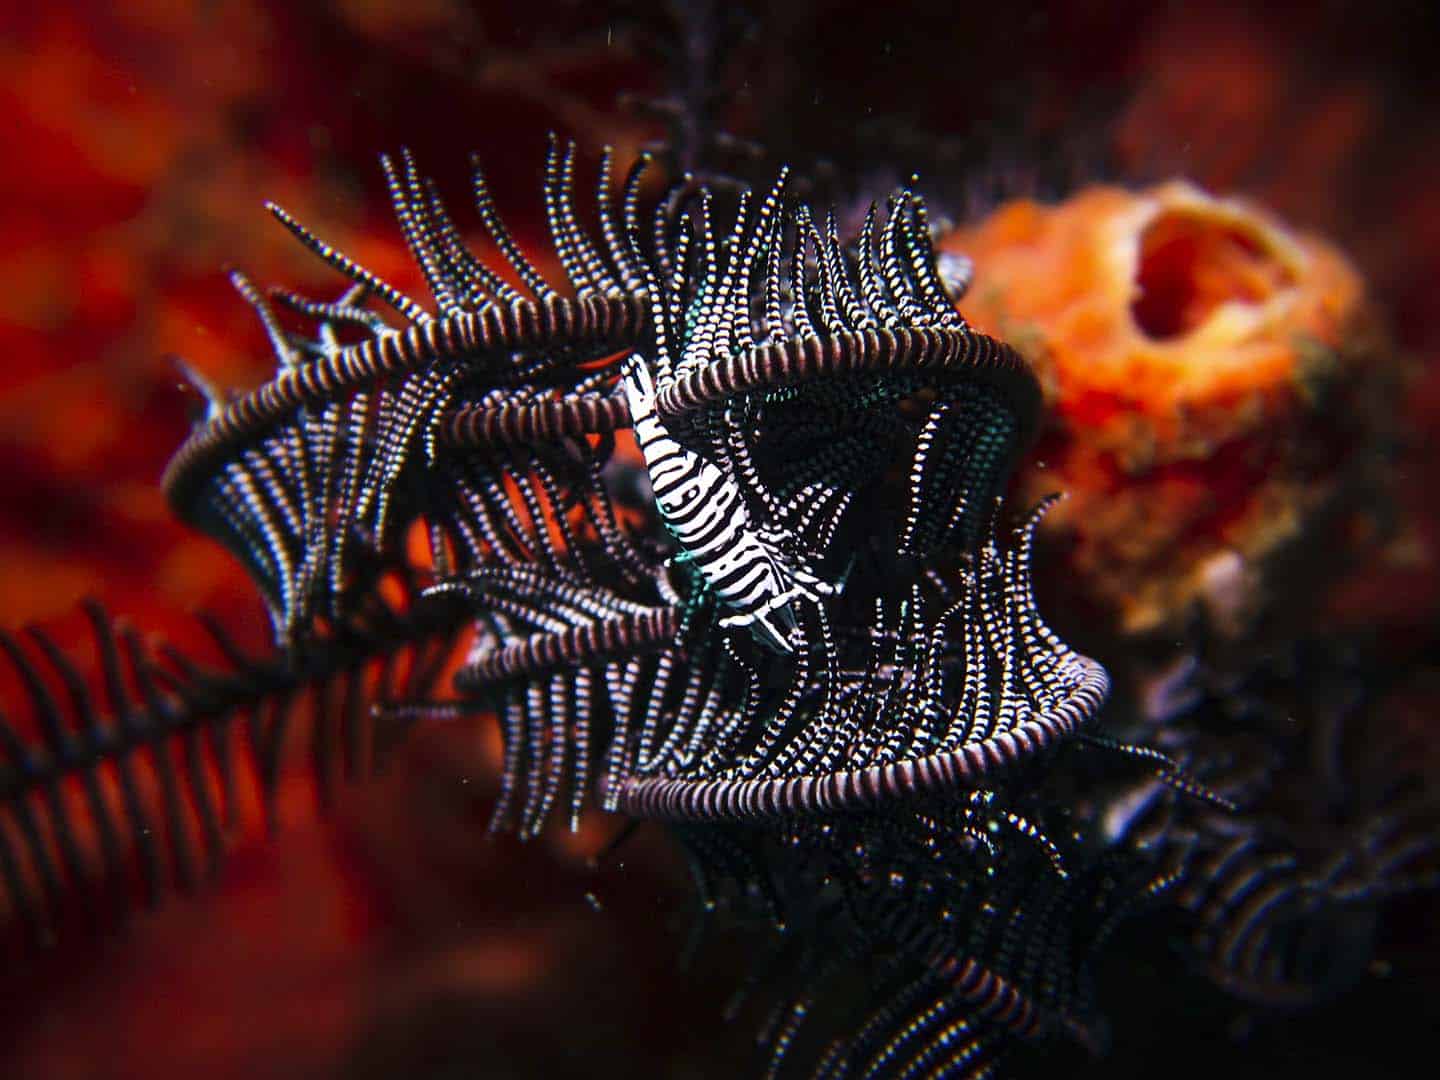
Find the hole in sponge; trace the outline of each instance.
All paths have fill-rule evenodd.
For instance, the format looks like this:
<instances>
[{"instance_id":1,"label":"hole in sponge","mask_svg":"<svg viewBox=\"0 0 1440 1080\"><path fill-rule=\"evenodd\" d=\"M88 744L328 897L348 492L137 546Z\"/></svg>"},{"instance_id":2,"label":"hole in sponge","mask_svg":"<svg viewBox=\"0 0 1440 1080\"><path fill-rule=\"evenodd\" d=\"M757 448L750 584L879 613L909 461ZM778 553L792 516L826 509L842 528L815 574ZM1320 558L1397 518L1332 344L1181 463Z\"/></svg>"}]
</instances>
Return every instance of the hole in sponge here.
<instances>
[{"instance_id":1,"label":"hole in sponge","mask_svg":"<svg viewBox=\"0 0 1440 1080\"><path fill-rule=\"evenodd\" d=\"M1164 340L1185 336L1204 322L1215 308L1228 301L1258 304L1293 283L1293 275L1262 240L1248 229L1192 211L1167 211L1146 226L1140 240L1140 256L1136 279L1140 291L1131 311L1138 327L1152 339Z\"/></svg>"}]
</instances>

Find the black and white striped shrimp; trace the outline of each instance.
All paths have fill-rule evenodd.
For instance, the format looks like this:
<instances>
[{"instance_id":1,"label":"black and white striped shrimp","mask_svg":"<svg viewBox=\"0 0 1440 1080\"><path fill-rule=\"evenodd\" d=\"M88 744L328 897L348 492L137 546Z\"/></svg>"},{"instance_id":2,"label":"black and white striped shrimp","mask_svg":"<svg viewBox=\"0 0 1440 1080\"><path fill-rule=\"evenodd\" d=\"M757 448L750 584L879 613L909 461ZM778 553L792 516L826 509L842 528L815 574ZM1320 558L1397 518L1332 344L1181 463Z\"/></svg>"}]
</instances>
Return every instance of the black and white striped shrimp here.
<instances>
[{"instance_id":1,"label":"black and white striped shrimp","mask_svg":"<svg viewBox=\"0 0 1440 1080\"><path fill-rule=\"evenodd\" d=\"M738 482L716 465L681 445L670 433L655 411L655 383L644 358L633 353L622 371L622 385L630 410L636 439L644 459L656 502L666 527L683 548L677 559L692 563L710 589L733 613L719 619L722 627L748 627L757 638L779 652L794 652L798 622L792 605L798 598L816 602L839 591L839 586L821 580L808 567L781 551L770 532L751 521Z\"/></svg>"}]
</instances>

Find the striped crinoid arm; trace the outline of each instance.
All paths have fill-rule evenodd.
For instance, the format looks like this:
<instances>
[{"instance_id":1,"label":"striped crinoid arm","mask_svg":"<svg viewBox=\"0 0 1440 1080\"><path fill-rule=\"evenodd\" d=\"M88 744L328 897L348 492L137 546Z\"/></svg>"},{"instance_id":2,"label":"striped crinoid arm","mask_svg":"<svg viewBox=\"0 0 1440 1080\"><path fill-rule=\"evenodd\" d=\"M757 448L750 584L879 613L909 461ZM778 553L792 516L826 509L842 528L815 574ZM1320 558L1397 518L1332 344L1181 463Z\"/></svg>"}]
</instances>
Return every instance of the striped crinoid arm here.
<instances>
[{"instance_id":1,"label":"striped crinoid arm","mask_svg":"<svg viewBox=\"0 0 1440 1080\"><path fill-rule=\"evenodd\" d=\"M786 201L783 178L761 199L743 193L727 225L711 190L685 177L642 209L646 157L637 160L615 193L608 153L598 183L598 231L584 225L575 205L574 148L552 141L542 187L550 246L566 280L554 285L518 247L493 204L483 173L475 171L476 207L494 256L473 252L409 154L382 161L401 234L431 293L430 306L400 292L272 206L282 225L350 282L338 300L320 303L279 290L265 296L238 273L234 284L257 311L278 365L274 379L233 399L203 384L210 412L172 459L163 483L174 508L244 558L271 603L282 644L310 631L317 617L339 617L356 567L369 555L389 552L416 516L429 516L442 489L483 468L492 481L507 485L519 475L502 458L504 449L593 440L631 423L625 397L616 391L616 355L635 349L656 365L659 414L710 451L743 488L770 529L829 543L860 488L878 483L898 448L913 447L911 521L904 529L907 553L971 545L984 533L984 516L1038 416L1038 384L1018 353L970 329L956 312L936 262L921 201L907 190L892 199L882 226L873 212L857 244L842 248L831 216L822 232L806 207Z\"/></svg>"},{"instance_id":2,"label":"striped crinoid arm","mask_svg":"<svg viewBox=\"0 0 1440 1080\"><path fill-rule=\"evenodd\" d=\"M912 453L912 522L905 528L905 553L928 555L943 547L972 547L984 533L986 515L1003 486L1013 460L1034 432L1039 410L1038 382L1015 350L968 327L940 275L920 198L906 189L891 199L882 227L874 206L855 244L841 246L832 212L822 232L808 207L786 199L784 174L761 200L742 193L729 225L722 227L717 195L702 187L682 187L665 203L671 210L657 221L656 265L648 277L650 345L644 356L654 382L656 418L682 443L734 477L745 493L753 517L792 535L805 535L822 552L859 492L880 482L901 451Z\"/></svg>"},{"instance_id":3,"label":"striped crinoid arm","mask_svg":"<svg viewBox=\"0 0 1440 1080\"><path fill-rule=\"evenodd\" d=\"M382 160L402 235L433 296L434 310L403 294L314 236L277 207L274 215L309 248L352 282L338 301L317 303L279 290L265 297L240 274L233 281L261 318L278 364L275 378L248 394L230 400L197 378L210 403L208 415L170 462L163 485L176 511L238 553L255 575L271 604L282 643L309 632L317 616L340 617L357 565L394 547L407 524L430 507L437 487L459 482L447 465L463 456L470 478L483 467L489 484L536 484L526 465L504 461L504 447L604 433L624 424L628 415L606 391L605 357L634 344L643 322L643 304L627 285L638 277L629 251L590 237L579 223L573 199L573 150L552 142L543 186L552 245L567 281L562 289L551 285L516 245L494 207L482 172L475 170L476 201L487 236L519 286L466 247L435 193L409 156ZM602 220L611 221L608 160L601 179ZM396 328L369 305L377 300L407 324ZM286 318L309 319L308 333L290 333ZM638 185L643 159L628 183ZM482 490L470 502L489 499Z\"/></svg>"},{"instance_id":4,"label":"striped crinoid arm","mask_svg":"<svg viewBox=\"0 0 1440 1080\"><path fill-rule=\"evenodd\" d=\"M514 566L485 568L438 588L464 596L477 621L478 634L454 685L468 708L494 710L500 722L503 746L502 789L489 826L493 830L515 829L526 838L539 833L553 812L566 805L572 830L603 771L608 781L626 775L641 747L653 752L658 722L667 706L687 714L702 707L693 687L684 688L680 660L686 628L684 607L663 599L663 589L631 589L629 596L553 569Z\"/></svg>"},{"instance_id":5,"label":"striped crinoid arm","mask_svg":"<svg viewBox=\"0 0 1440 1080\"><path fill-rule=\"evenodd\" d=\"M285 653L247 655L215 620L203 620L211 642L208 659L151 640L91 603L85 610L99 674L67 655L42 628L0 635L7 698L0 721L0 913L43 942L72 920L100 928L122 918L139 902L154 907L172 890L191 891L213 876L224 855L258 818L269 830L277 825L279 785L301 769L314 780L318 808L324 810L342 783L366 777L397 734L385 706L431 697L466 626L462 610L449 600L408 600L397 606L374 594L327 634Z\"/></svg>"},{"instance_id":6,"label":"striped crinoid arm","mask_svg":"<svg viewBox=\"0 0 1440 1080\"><path fill-rule=\"evenodd\" d=\"M1174 875L1178 883L1173 898L1196 918L1193 947L1211 978L1229 993L1264 1006L1301 1008L1333 997L1360 979L1373 958L1377 893L1359 880L1357 851L1338 849L1324 861L1309 859L1263 838L1257 830L1245 830L1239 836L1202 838L1188 850Z\"/></svg>"},{"instance_id":7,"label":"striped crinoid arm","mask_svg":"<svg viewBox=\"0 0 1440 1080\"><path fill-rule=\"evenodd\" d=\"M877 238L875 208L852 249L841 246L832 215L823 234L806 206L785 201L785 173L762 201L742 198L727 239L719 237L707 189L679 202L667 224L670 231L699 237L670 275L656 274L655 334L666 338L658 352L659 414L670 420L752 391L774 391L832 379L855 378L858 385L878 377L919 372L932 381L977 381L992 387L1013 415L1016 428L1027 436L1038 418L1038 386L1027 365L1013 349L970 328L957 311L938 270L920 198L908 189L896 194Z\"/></svg>"},{"instance_id":8,"label":"striped crinoid arm","mask_svg":"<svg viewBox=\"0 0 1440 1080\"><path fill-rule=\"evenodd\" d=\"M1198 961L1218 986L1241 999L1268 1007L1301 1008L1332 999L1362 980L1375 958L1377 931L1386 902L1398 895L1440 887L1440 812L1433 796L1422 792L1392 801L1356 821L1334 822L1311 835L1285 826L1276 818L1242 814L1234 821L1217 821L1200 815L1161 839L1176 887L1171 898L1194 918L1192 944Z\"/></svg>"},{"instance_id":9,"label":"striped crinoid arm","mask_svg":"<svg viewBox=\"0 0 1440 1080\"><path fill-rule=\"evenodd\" d=\"M1094 996L1094 976L1118 924L1152 904L1164 884L1146 861L1070 843L1063 852L1069 873L1057 875L1048 855L1009 823L1021 815L1043 813L1043 799L998 794L983 801L931 800L859 814L836 815L770 830L716 826L682 833L710 882L711 903L767 925L776 906L785 922L780 963L765 968L753 989L776 999L760 1039L771 1076L878 1078L961 1075L1049 1040L1071 1041L1096 1054L1104 1047L1105 1024ZM690 834L728 838L728 845L690 844ZM844 972L860 968L869 974L860 988L850 983Z\"/></svg>"},{"instance_id":10,"label":"striped crinoid arm","mask_svg":"<svg viewBox=\"0 0 1440 1080\"><path fill-rule=\"evenodd\" d=\"M878 601L876 620L865 632L834 639L822 629L813 657L801 657L785 694L756 711L740 738L712 743L712 752L692 761L657 759L642 765L621 786L617 805L630 815L692 821L761 819L830 812L987 788L1004 772L1075 736L1097 713L1108 695L1109 679L1102 666L1072 651L1046 626L1035 607L1029 572L1032 544L1043 505L1017 528L1013 545L1003 548L992 539L961 563L955 579L936 595L916 586L894 616Z\"/></svg>"}]
</instances>

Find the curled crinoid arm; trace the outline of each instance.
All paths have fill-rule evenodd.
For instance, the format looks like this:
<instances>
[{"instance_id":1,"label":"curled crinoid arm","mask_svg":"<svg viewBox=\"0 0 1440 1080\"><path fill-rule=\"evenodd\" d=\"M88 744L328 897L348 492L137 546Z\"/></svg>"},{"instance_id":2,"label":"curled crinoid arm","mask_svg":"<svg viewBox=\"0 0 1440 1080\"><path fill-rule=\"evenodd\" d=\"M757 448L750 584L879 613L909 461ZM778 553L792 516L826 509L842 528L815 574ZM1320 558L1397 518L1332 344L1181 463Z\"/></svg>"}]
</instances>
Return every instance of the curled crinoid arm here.
<instances>
[{"instance_id":1,"label":"curled crinoid arm","mask_svg":"<svg viewBox=\"0 0 1440 1080\"><path fill-rule=\"evenodd\" d=\"M765 818L895 802L925 794L985 788L991 777L1074 735L1095 715L1109 691L1104 669L1054 640L1034 614L1027 570L1034 522L1020 527L1012 548L988 542L960 567L954 591L938 601L916 590L893 622L882 603L876 622L865 636L850 634L821 649L836 651L834 663L796 667L787 693L771 703L753 728L759 740L721 766L711 757L703 775L672 762L636 773L622 790L620 806L632 814L689 820ZM830 688L809 673L829 670Z\"/></svg>"},{"instance_id":2,"label":"curled crinoid arm","mask_svg":"<svg viewBox=\"0 0 1440 1080\"><path fill-rule=\"evenodd\" d=\"M463 594L501 633L461 672L462 689L504 696L508 788L501 810L531 834L563 798L558 776L576 770L575 738L599 745L588 702L561 668L584 669L612 727L605 800L642 815L759 817L904 798L911 791L964 789L1063 738L1089 718L1106 692L1103 671L1059 645L1035 615L1028 582L1029 535L1007 549L989 540L995 492L1037 417L1037 383L1015 352L963 325L941 282L919 198L906 190L870 218L854 252L841 247L833 221L785 200L785 174L763 198L726 196L682 175L649 211L641 207L641 159L612 208L609 159L601 170L600 235L587 233L573 204L574 148L552 142L543 177L545 217L565 284L548 283L508 232L477 170L477 211L507 273L467 247L409 154L383 162L400 229L437 305L428 312L295 226L295 233L354 283L339 303L289 306L317 323L312 337L285 335L262 309L282 369L273 381L219 409L179 452L166 480L175 505L244 555L271 601L282 640L295 640L344 613L356 566L382 557L413 522L424 526L438 580L471 585ZM911 454L906 520L892 523L901 560L960 559L959 608L916 593L894 631L859 637L840 590L852 563L839 543L890 528L867 516L896 458ZM678 540L692 589L682 605L669 582L655 590L655 536L637 539L618 526L601 466L615 445L603 436L625 423L634 426L663 523ZM360 315L361 291L389 304L409 325L395 329ZM775 657L726 646L726 629L744 629ZM576 607L576 589L649 606L642 613L597 600ZM680 664L675 638L693 636L705 662ZM629 351L618 381L614 353ZM694 616L713 597L714 618ZM897 644L918 633L922 648Z\"/></svg>"},{"instance_id":3,"label":"curled crinoid arm","mask_svg":"<svg viewBox=\"0 0 1440 1080\"><path fill-rule=\"evenodd\" d=\"M1373 913L1366 901L1348 895L1335 879L1335 868L1309 870L1297 853L1268 842L1258 830L1248 829L1229 837L1203 837L1187 851L1172 894L1176 902L1195 916L1194 944L1218 984L1236 995L1267 1005L1293 1007L1325 999L1354 982L1369 961Z\"/></svg>"},{"instance_id":4,"label":"curled crinoid arm","mask_svg":"<svg viewBox=\"0 0 1440 1080\"><path fill-rule=\"evenodd\" d=\"M445 593L464 595L472 611L491 631L479 635L455 682L462 699L478 708L492 704L500 715L504 753L501 797L491 822L491 829L517 828L524 837L538 834L567 791L572 826L590 795L589 785L597 759L608 759L610 774L623 776L637 754L652 752L663 729L656 724L672 690L691 708L698 708L703 687L690 686L681 693L676 649L683 622L681 609L627 596L555 570L531 566L488 567L439 586Z\"/></svg>"},{"instance_id":5,"label":"curled crinoid arm","mask_svg":"<svg viewBox=\"0 0 1440 1080\"><path fill-rule=\"evenodd\" d=\"M543 183L551 231L573 296L548 283L515 244L477 174L477 204L489 238L525 284L518 290L464 244L434 191L408 152L382 161L402 235L437 304L433 313L323 242L276 207L273 213L297 238L354 284L339 301L325 304L278 292L279 303L314 322L313 337L290 334L243 275L235 282L257 310L277 360L277 376L257 390L217 406L174 458L164 483L172 504L185 516L239 552L255 572L272 604L282 641L310 631L316 616L342 612L351 551L386 552L426 500L424 475L453 444L480 435L496 445L549 431L560 437L610 429L627 419L586 366L633 340L641 324L642 298L619 287L635 269L628 253L586 236L573 206L573 146L563 153L554 145ZM393 329L363 305L372 296L395 310L409 325Z\"/></svg>"}]
</instances>

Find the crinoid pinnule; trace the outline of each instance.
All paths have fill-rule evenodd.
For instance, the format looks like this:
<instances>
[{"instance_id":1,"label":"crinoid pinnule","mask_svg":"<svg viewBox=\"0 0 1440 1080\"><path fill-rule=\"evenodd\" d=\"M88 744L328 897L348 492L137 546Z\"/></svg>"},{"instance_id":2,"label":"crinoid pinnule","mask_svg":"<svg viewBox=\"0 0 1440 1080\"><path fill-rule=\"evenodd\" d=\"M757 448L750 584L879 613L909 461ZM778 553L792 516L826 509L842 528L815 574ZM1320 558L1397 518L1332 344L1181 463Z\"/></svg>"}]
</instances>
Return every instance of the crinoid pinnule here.
<instances>
[{"instance_id":1,"label":"crinoid pinnule","mask_svg":"<svg viewBox=\"0 0 1440 1080\"><path fill-rule=\"evenodd\" d=\"M686 820L731 820L829 812L987 786L996 774L1073 735L1099 711L1110 685L1103 667L1071 650L1046 626L1035 607L1028 569L1040 508L1019 527L1012 547L986 542L949 582L937 572L923 589L917 582L895 618L887 617L882 602L874 623L862 632L834 636L824 623L815 659L802 654L789 689L779 702L757 713L748 733L725 756L710 756L688 769L671 759L640 767L621 788L618 807L636 816Z\"/></svg>"},{"instance_id":2,"label":"crinoid pinnule","mask_svg":"<svg viewBox=\"0 0 1440 1080\"><path fill-rule=\"evenodd\" d=\"M477 559L463 526L445 518L479 502L505 502L495 491L506 473L529 474L527 466L487 460L510 445L611 430L624 418L623 403L607 394L604 358L635 343L644 321L639 270L621 234L640 228L638 189L647 159L637 160L625 183L623 221L612 206L608 154L598 183L602 240L594 241L579 223L573 197L573 150L552 142L543 188L551 239L567 278L564 294L550 284L518 249L492 204L483 173L475 169L476 203L489 238L522 285L511 285L464 244L429 180L419 174L411 157L383 162L401 232L435 299L433 313L321 241L277 207L270 208L283 225L352 283L337 301L316 303L279 290L266 299L241 275L234 280L267 329L279 369L272 381L230 401L206 387L210 413L175 455L163 482L174 509L244 557L269 601L282 640L307 631L316 616L341 613L357 550L384 551L407 521L426 515L435 528L440 571L449 568L438 549L458 548L460 568ZM299 336L284 329L275 304L312 321L313 331ZM486 444L475 452L446 456L441 447L479 436ZM396 328L368 305L372 297L391 309L405 324Z\"/></svg>"},{"instance_id":3,"label":"crinoid pinnule","mask_svg":"<svg viewBox=\"0 0 1440 1080\"><path fill-rule=\"evenodd\" d=\"M423 598L402 576L398 604L369 589L327 633L283 653L248 654L214 619L203 620L212 648L182 651L155 642L93 603L85 607L100 674L94 680L40 627L15 635L0 630L0 653L22 690L0 717L0 924L19 921L35 938L50 940L71 920L106 928L140 903L154 908L173 890L190 891L211 878L249 818L249 791L258 792L265 825L275 827L279 786L291 770L296 749L303 744L323 808L343 781L369 776L395 734L390 725L403 719L392 707L432 697L466 626L467 612L448 598Z\"/></svg>"},{"instance_id":4,"label":"crinoid pinnule","mask_svg":"<svg viewBox=\"0 0 1440 1080\"><path fill-rule=\"evenodd\" d=\"M1093 976L1116 927L1169 885L1142 861L1066 838L1059 847L1042 837L1058 820L1045 799L1014 785L961 798L925 798L857 813L798 819L763 830L750 826L687 826L677 830L690 855L707 922L718 914L770 925L770 959L757 965L757 978L738 993L732 1012L756 998L767 1006L761 1039L770 1076L855 1077L879 1078L986 1074L980 1067L1037 1040L1062 1037L1098 1053L1106 1040L1106 1025L1095 1000ZM867 972L862 985L853 980L857 969Z\"/></svg>"},{"instance_id":5,"label":"crinoid pinnule","mask_svg":"<svg viewBox=\"0 0 1440 1080\"><path fill-rule=\"evenodd\" d=\"M504 748L500 796L491 819L491 829L517 827L523 836L538 834L567 784L572 829L589 795L592 765L605 731L611 732L607 759L612 771L621 770L620 751L628 745L628 721L655 693L654 706L658 713L683 627L683 608L658 600L643 602L568 576L526 567L503 567L479 571L443 590L464 593L477 613L477 634L466 662L456 676L456 689L467 703L494 709L500 718ZM693 712L698 702L687 694L686 703ZM652 676L639 691L642 672ZM650 665L659 662L662 675L656 676ZM698 664L695 673L715 677Z\"/></svg>"}]
</instances>

